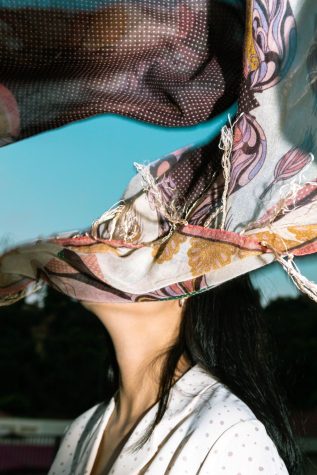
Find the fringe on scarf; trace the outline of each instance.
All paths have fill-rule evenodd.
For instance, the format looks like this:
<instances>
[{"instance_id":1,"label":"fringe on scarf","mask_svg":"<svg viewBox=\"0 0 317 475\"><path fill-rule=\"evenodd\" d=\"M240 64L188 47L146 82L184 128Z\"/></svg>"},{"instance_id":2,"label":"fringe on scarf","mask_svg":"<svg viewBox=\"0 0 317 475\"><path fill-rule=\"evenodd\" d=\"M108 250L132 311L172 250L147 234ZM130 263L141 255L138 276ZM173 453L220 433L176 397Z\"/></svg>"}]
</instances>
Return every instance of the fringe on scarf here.
<instances>
[{"instance_id":1,"label":"fringe on scarf","mask_svg":"<svg viewBox=\"0 0 317 475\"><path fill-rule=\"evenodd\" d=\"M222 213L222 219L220 229L224 229L224 226L227 213L227 195L229 187L230 180L231 166L231 162L230 160L232 152L233 143L234 135L233 128L237 122L244 113L242 112L236 119L232 125L231 120L230 114L228 114L228 120L230 125L229 129L226 124L222 127L220 140L218 148L223 151L221 162L223 170L224 180L224 188L221 201L222 203L207 219L204 223L204 227L208 227L212 221L212 220L216 218L221 211Z\"/></svg>"},{"instance_id":2,"label":"fringe on scarf","mask_svg":"<svg viewBox=\"0 0 317 475\"><path fill-rule=\"evenodd\" d=\"M265 247L271 250L275 256L277 262L278 262L291 278L296 287L310 298L317 303L317 284L314 282L307 279L301 272L294 261L294 256L287 248L285 243L285 252L281 253L265 240L264 240L259 243ZM285 185L279 190L281 196L283 187L286 187L291 190L276 204L273 215L269 217L266 221L260 223L261 228L266 227L273 233L272 226L276 217L282 212L284 214L290 210L287 206L287 202L292 201L292 209L296 209L296 199L298 194L305 185L309 184L317 186L317 182L307 181L303 183L297 183L296 181L299 175L300 182L302 179L302 174L308 166L310 166L314 159L314 155L310 153L312 159L296 177L290 183ZM242 235L245 231L250 230L259 226L259 223L255 222L256 223L251 223L239 233ZM283 238L279 236L283 243L284 242Z\"/></svg>"},{"instance_id":3,"label":"fringe on scarf","mask_svg":"<svg viewBox=\"0 0 317 475\"><path fill-rule=\"evenodd\" d=\"M271 250L274 254L277 262L279 262L291 278L294 283L299 290L307 295L314 301L317 303L317 284L309 280L301 274L301 272L297 266L294 261L294 255L290 252L286 252L285 255L277 252L275 248L265 241L264 240L259 243L263 246Z\"/></svg>"},{"instance_id":4,"label":"fringe on scarf","mask_svg":"<svg viewBox=\"0 0 317 475\"><path fill-rule=\"evenodd\" d=\"M133 163L142 178L144 191L149 192L156 208L166 219L170 226L169 232L160 239L155 239L150 242L143 242L142 245L158 245L168 240L178 225L188 225L188 217L202 198L198 198L189 208L186 203L182 206L176 204L179 197L177 193L167 204L153 176L150 172L148 166L135 162ZM123 234L123 240L130 242L136 237L138 228L134 225L137 219L136 213L131 205L129 208L124 200L120 200L93 222L91 228L90 233L92 237L98 238L99 230L100 225L110 220L108 231L110 240L112 237L120 220L121 227L120 234ZM221 229L223 229L225 221L227 209L227 195L229 186L231 166L230 159L232 151L233 141L233 127L243 114L243 111L232 125L230 114L228 114L229 128L226 125L222 127L220 141L218 147L223 151L222 160L221 160L225 182L222 197L222 204L212 215L208 217L204 224L205 228L222 211L222 216ZM215 175L215 172L212 177L212 182ZM210 186L209 184L203 193Z\"/></svg>"},{"instance_id":5,"label":"fringe on scarf","mask_svg":"<svg viewBox=\"0 0 317 475\"><path fill-rule=\"evenodd\" d=\"M90 233L93 238L98 239L98 227L106 221L111 220L110 224L109 235L109 239L112 239L113 234L118 219L120 215L125 208L125 204L124 200L120 200L113 205L97 219L93 222L91 228ZM115 208L114 208L117 204L123 202Z\"/></svg>"},{"instance_id":6,"label":"fringe on scarf","mask_svg":"<svg viewBox=\"0 0 317 475\"><path fill-rule=\"evenodd\" d=\"M176 194L167 204L153 176L150 172L147 166L134 161L134 165L142 177L144 191L149 192L157 210L165 217L170 225L170 228L168 233L160 239L156 239L153 241L147 243L143 242L144 245L157 245L166 241L173 233L178 225L188 225L187 219L180 217L185 214L186 204L181 207L175 204L180 197Z\"/></svg>"},{"instance_id":7,"label":"fringe on scarf","mask_svg":"<svg viewBox=\"0 0 317 475\"><path fill-rule=\"evenodd\" d=\"M157 245L168 240L178 225L188 225L187 218L200 199L191 205L189 209L186 209L186 203L182 208L176 205L177 195L167 204L153 176L146 165L140 164L134 161L134 165L142 177L144 191L149 192L157 210L165 217L170 225L170 229L168 233L160 239L156 239L143 245ZM224 229L225 222L227 211L227 196L230 180L231 164L230 160L232 152L234 132L233 131L234 126L243 114L243 111L236 119L232 125L229 113L228 118L230 126L224 125L221 130L221 136L218 148L223 150L221 162L223 170L224 180L224 188L221 200L221 204L212 215L210 215L204 223L205 227L209 226L213 219L217 217L221 211L222 217L220 229ZM133 240L135 233L133 232L136 215L131 206L129 208L124 200L120 200L107 211L99 218L93 222L91 229L91 235L97 238L99 225L111 219L108 231L111 240L119 219L123 217L123 228L124 240L129 241ZM317 284L309 280L303 276L294 261L294 255L285 248L285 253L280 253L266 241L261 241L260 244L273 252L276 259L291 278L294 283L299 290L309 296L313 301L317 302ZM265 223L261 223L261 227L266 227L271 228L276 216L282 212L288 212L287 203L292 198L294 209L297 195L301 188L308 183L317 184L313 182L306 182L303 184L296 183L297 176L290 184L286 185L290 191L287 195L280 199L276 206L274 213ZM255 223L251 223L239 233L241 234L255 226Z\"/></svg>"},{"instance_id":8,"label":"fringe on scarf","mask_svg":"<svg viewBox=\"0 0 317 475\"><path fill-rule=\"evenodd\" d=\"M199 198L188 208L184 206L180 208L176 206L177 196L171 200L171 202L167 204L164 200L155 180L149 171L144 165L134 162L134 165L143 178L144 186L144 191L150 191L156 207L167 220L170 225L170 229L167 235L160 239L154 241L155 245L162 243L168 239L175 230L178 225L187 225L189 216L200 200ZM236 119L232 125L230 114L228 114L228 120L230 124L229 129L226 125L222 127L220 141L218 146L223 152L221 161L225 182L222 197L222 205L205 221L204 226L208 226L212 220L222 211L222 220L220 229L224 229L227 207L227 196L230 180L231 165L230 161L233 144L233 128L236 123L244 113L242 112ZM153 245L152 243L142 243L146 245L148 244ZM212 179L213 180L215 174L214 172ZM206 189L210 186L209 184Z\"/></svg>"}]
</instances>

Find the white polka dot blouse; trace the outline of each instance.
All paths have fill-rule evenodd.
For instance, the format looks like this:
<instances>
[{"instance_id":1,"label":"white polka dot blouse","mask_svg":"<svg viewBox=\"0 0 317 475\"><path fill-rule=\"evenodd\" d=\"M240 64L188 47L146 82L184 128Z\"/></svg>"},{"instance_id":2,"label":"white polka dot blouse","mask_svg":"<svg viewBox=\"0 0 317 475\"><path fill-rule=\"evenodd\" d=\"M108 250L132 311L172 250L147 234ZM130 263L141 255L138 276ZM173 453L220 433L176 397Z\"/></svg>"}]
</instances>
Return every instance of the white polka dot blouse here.
<instances>
[{"instance_id":1,"label":"white polka dot blouse","mask_svg":"<svg viewBox=\"0 0 317 475\"><path fill-rule=\"evenodd\" d=\"M248 406L197 363L180 377L171 388L167 410L148 441L137 453L128 450L137 441L154 419L158 406L158 402L150 408L133 429L108 473L112 475L138 475L142 474L159 475L169 474L174 475L286 475L288 471L275 446L264 426L255 416ZM115 406L114 396L108 404L99 403L76 418L66 429L61 443L48 475L87 475L91 473L105 427Z\"/></svg>"}]
</instances>

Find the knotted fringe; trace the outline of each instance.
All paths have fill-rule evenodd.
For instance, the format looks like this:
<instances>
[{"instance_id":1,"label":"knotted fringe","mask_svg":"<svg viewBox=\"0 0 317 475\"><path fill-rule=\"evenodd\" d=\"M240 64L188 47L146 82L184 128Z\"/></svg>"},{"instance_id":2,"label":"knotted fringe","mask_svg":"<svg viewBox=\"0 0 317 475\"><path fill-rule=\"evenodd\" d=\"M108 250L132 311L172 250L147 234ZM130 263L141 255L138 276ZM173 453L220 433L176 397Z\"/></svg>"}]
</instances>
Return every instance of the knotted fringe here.
<instances>
[{"instance_id":1,"label":"knotted fringe","mask_svg":"<svg viewBox=\"0 0 317 475\"><path fill-rule=\"evenodd\" d=\"M170 231L163 237L147 243L143 242L144 245L157 245L166 241L172 234L175 230L177 225L188 225L187 218L200 200L199 198L188 209L186 203L182 207L175 205L178 198L177 194L169 203L165 202L161 192L147 166L134 162L134 165L142 178L144 191L151 193L151 196L157 209L167 220L170 225ZM131 206L128 210L125 200L120 200L93 222L91 228L90 233L92 237L97 238L99 226L106 221L111 220L108 231L111 240L117 224L124 210L125 210L123 221L124 231L124 241L131 241L137 233L136 229L139 229L134 224L137 217ZM231 168L230 157L232 152L233 140L233 127L243 114L242 112L232 125L230 114L228 116L230 127L226 125L222 127L220 141L218 146L223 152L221 163L222 164L225 183L222 198L222 205L205 221L204 226L207 227L214 218L222 211L222 216L221 229L224 229L224 225L227 211L227 196L230 180L230 174ZM185 218L180 217L185 215Z\"/></svg>"},{"instance_id":2,"label":"knotted fringe","mask_svg":"<svg viewBox=\"0 0 317 475\"><path fill-rule=\"evenodd\" d=\"M91 228L90 233L92 237L97 238L98 238L98 226L108 220L112 220L110 224L110 229L109 231L110 235L109 239L112 239L113 233L114 232L116 223L119 217L126 205L125 204L124 200L119 200L118 202L113 205L97 219L93 222ZM115 206L122 201L123 204L118 205L116 208L112 209Z\"/></svg>"},{"instance_id":3,"label":"knotted fringe","mask_svg":"<svg viewBox=\"0 0 317 475\"><path fill-rule=\"evenodd\" d=\"M199 198L185 213L186 205L181 209L178 209L175 203L176 199L172 200L169 204L165 203L160 191L153 177L149 171L144 165L134 162L134 165L143 178L144 184L144 191L148 191L151 190L151 195L157 208L166 219L167 219L171 226L168 234L159 240L155 240L155 245L162 243L169 238L179 224L187 225L188 223L187 218L200 200ZM230 114L228 114L228 120L230 124L229 129L226 125L222 127L220 141L218 146L223 152L221 161L225 182L222 197L222 205L205 221L204 226L208 226L213 219L222 211L222 220L220 229L224 229L225 220L227 211L227 196L230 180L231 164L230 160L233 144L233 128L236 123L244 113L242 112L232 124ZM180 217L185 214L185 218ZM152 243L144 243L144 245Z\"/></svg>"},{"instance_id":4,"label":"knotted fringe","mask_svg":"<svg viewBox=\"0 0 317 475\"><path fill-rule=\"evenodd\" d=\"M230 158L231 158L233 143L234 135L233 128L237 122L244 113L242 112L236 119L232 125L231 120L230 114L228 114L228 120L230 124L229 128L225 124L221 130L221 136L218 148L224 151L223 152L221 162L223 170L224 180L224 188L221 201L222 203L215 211L204 223L204 227L209 226L213 219L217 217L220 212L222 212L222 219L220 229L224 229L224 226L227 213L227 196L230 182L231 164Z\"/></svg>"},{"instance_id":5,"label":"knotted fringe","mask_svg":"<svg viewBox=\"0 0 317 475\"><path fill-rule=\"evenodd\" d=\"M116 239L121 239L127 242L132 241L140 237L141 222L136 212L132 206L134 205L123 200L121 200L114 205L121 202L124 204L120 204L114 209L110 209L104 213L101 217L94 221L91 228L91 234L94 238L98 238L98 227L106 221L110 220L109 226L107 230L109 234L108 239L113 240L113 234L116 230L117 234Z\"/></svg>"},{"instance_id":6,"label":"knotted fringe","mask_svg":"<svg viewBox=\"0 0 317 475\"><path fill-rule=\"evenodd\" d=\"M134 162L134 165L140 174L142 178L143 182L143 188L145 192L150 192L156 208L168 221L170 225L170 229L168 234L159 239L147 243L143 242L144 245L157 245L166 241L171 235L179 224L184 225L188 225L188 221L185 219L180 217L180 215L184 214L185 207L186 205L181 208L175 205L178 198L177 194L168 204L163 198L162 193L157 185L153 176L145 165Z\"/></svg>"},{"instance_id":7,"label":"knotted fringe","mask_svg":"<svg viewBox=\"0 0 317 475\"><path fill-rule=\"evenodd\" d=\"M227 212L227 195L229 187L231 164L230 159L232 150L233 142L233 126L240 117L235 121L232 126L231 121L230 114L228 114L228 118L230 125L229 129L226 125L221 129L221 137L219 147L223 152L222 159L221 163L222 163L224 178L225 182L224 187L222 198L222 220L221 224L220 229L224 229L224 225Z\"/></svg>"},{"instance_id":8,"label":"knotted fringe","mask_svg":"<svg viewBox=\"0 0 317 475\"><path fill-rule=\"evenodd\" d=\"M315 157L310 153L312 159L296 177L289 183L281 187L279 191L281 196L283 188L286 187L290 190L286 195L279 200L274 209L274 213L265 221L261 221L251 223L244 229L240 233L241 236L244 232L260 226L267 227L271 230L275 219L278 215L287 213L289 210L287 203L292 201L292 210L296 209L296 199L302 188L308 184L317 186L316 182L307 181L302 184L302 175L306 168L310 166ZM271 250L275 256L277 263L278 261L291 278L293 282L299 290L309 296L313 301L317 302L317 284L307 279L301 272L294 262L294 255L287 250L287 245L285 244L285 252L281 253L279 252L271 245L266 241L264 240L259 243ZM301 183L297 183L298 175Z\"/></svg>"},{"instance_id":9,"label":"knotted fringe","mask_svg":"<svg viewBox=\"0 0 317 475\"><path fill-rule=\"evenodd\" d=\"M308 280L305 276L303 276L293 260L295 256L291 253L287 252L285 256L277 252L275 248L265 241L261 241L260 244L265 247L269 248L274 254L277 262L279 262L291 278L294 283L298 289L310 297L314 301L317 303L317 284L313 282Z\"/></svg>"},{"instance_id":10,"label":"knotted fringe","mask_svg":"<svg viewBox=\"0 0 317 475\"><path fill-rule=\"evenodd\" d=\"M134 161L134 165L138 171L141 175L145 184L144 191L151 191L151 195L156 206L159 211L167 218L170 223L174 225L179 224L186 225L188 224L187 220L180 217L179 215L179 211L175 203L178 197L171 200L169 204L165 203L160 190L157 185L153 176L145 166Z\"/></svg>"}]
</instances>

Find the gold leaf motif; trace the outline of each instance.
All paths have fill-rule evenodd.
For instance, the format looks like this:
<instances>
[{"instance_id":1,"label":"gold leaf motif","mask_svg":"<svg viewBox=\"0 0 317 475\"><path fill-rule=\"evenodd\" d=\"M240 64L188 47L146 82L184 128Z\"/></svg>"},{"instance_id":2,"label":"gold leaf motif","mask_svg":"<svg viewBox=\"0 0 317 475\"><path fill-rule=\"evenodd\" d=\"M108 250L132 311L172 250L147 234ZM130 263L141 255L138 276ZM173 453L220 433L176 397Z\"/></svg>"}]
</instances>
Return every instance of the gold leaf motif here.
<instances>
[{"instance_id":1,"label":"gold leaf motif","mask_svg":"<svg viewBox=\"0 0 317 475\"><path fill-rule=\"evenodd\" d=\"M189 260L189 265L193 276L197 275L201 275L206 273L213 269L217 269L225 266L231 263L232 257L236 253L236 249L233 245L226 243L209 241L204 239L190 238L191 245L187 253Z\"/></svg>"},{"instance_id":2,"label":"gold leaf motif","mask_svg":"<svg viewBox=\"0 0 317 475\"><path fill-rule=\"evenodd\" d=\"M286 229L290 232L295 236L298 241L303 242L309 241L313 239L317 239L317 224L311 224L313 225L294 226L290 226Z\"/></svg>"},{"instance_id":3,"label":"gold leaf motif","mask_svg":"<svg viewBox=\"0 0 317 475\"><path fill-rule=\"evenodd\" d=\"M258 233L252 234L258 241L258 242L265 241L269 244L278 252L284 252L298 245L298 241L293 240L289 239L283 237L278 234L267 231L263 231Z\"/></svg>"},{"instance_id":4,"label":"gold leaf motif","mask_svg":"<svg viewBox=\"0 0 317 475\"><path fill-rule=\"evenodd\" d=\"M183 235L176 232L175 231L168 240L161 244L152 246L152 255L155 259L155 263L160 264L167 261L171 260L173 256L179 252L180 247L182 243L186 241L186 236Z\"/></svg>"}]
</instances>

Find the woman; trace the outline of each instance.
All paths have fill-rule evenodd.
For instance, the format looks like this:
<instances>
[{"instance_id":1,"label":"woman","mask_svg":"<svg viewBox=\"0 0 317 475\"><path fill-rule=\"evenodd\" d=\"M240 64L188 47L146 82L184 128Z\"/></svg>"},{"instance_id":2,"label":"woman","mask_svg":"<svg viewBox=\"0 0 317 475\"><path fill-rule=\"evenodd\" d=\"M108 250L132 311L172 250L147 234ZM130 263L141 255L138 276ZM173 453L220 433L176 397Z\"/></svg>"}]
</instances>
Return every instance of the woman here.
<instances>
[{"instance_id":1,"label":"woman","mask_svg":"<svg viewBox=\"0 0 317 475\"><path fill-rule=\"evenodd\" d=\"M66 12L37 12L39 35L33 32L34 11L3 11L8 33L1 56L7 66L8 85L23 106L22 137L75 119L102 112L118 113L160 125L172 126L193 125L215 118L238 99L238 117L233 127L221 129L221 138L198 147L187 146L146 165L136 164L140 173L130 181L117 207L102 214L87 232L63 235L5 252L0 264L0 303L7 305L21 299L43 281L71 297L79 299L104 323L114 350L107 374L112 397L85 412L69 426L49 475L64 474L191 474L300 473L299 454L294 441L283 400L279 394L257 300L247 277L232 279L277 260L301 290L317 301L317 287L298 272L292 257L316 253L316 163L311 166L303 184L300 178L315 153L313 115L316 94L306 68L313 72L314 49L309 50L315 34L315 1L285 0L280 2L246 1L245 8L223 7L219 1L128 2L90 14L83 12L84 2ZM47 35L45 24L52 25L50 48L36 38ZM209 289L213 290L188 297L183 309L173 299ZM6 127L3 138L18 131ZM217 163L221 158L222 173L217 173Z\"/></svg>"},{"instance_id":2,"label":"woman","mask_svg":"<svg viewBox=\"0 0 317 475\"><path fill-rule=\"evenodd\" d=\"M84 306L96 315L104 325L109 335L109 357L106 375L112 398L91 408L77 418L67 429L49 474L54 475L62 473L98 475L115 474L214 474L300 474L301 456L293 436L285 404L274 375L275 369L272 349L259 303L257 292L253 289L249 275L245 274L208 291L191 296L186 299L124 304L82 302Z\"/></svg>"}]
</instances>

